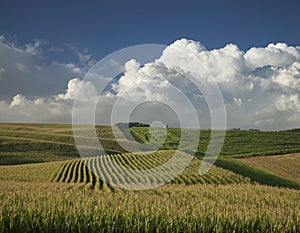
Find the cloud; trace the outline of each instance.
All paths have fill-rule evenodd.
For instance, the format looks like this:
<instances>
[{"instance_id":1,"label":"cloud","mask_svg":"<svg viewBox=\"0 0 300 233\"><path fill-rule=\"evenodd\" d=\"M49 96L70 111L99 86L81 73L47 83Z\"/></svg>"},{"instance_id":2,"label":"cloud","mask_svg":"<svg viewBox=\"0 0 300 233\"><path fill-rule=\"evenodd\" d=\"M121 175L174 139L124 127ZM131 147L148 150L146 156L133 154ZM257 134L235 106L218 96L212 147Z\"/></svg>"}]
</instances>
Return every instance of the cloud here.
<instances>
[{"instance_id":1,"label":"cloud","mask_svg":"<svg viewBox=\"0 0 300 233\"><path fill-rule=\"evenodd\" d=\"M289 46L288 45L284 43L280 43L274 44L270 43L266 48L257 48L255 47L248 50L244 57L245 57L245 61L246 65L250 70L254 70L258 68L266 66L281 67L287 67L293 64L293 62L298 61L300 60L300 48L299 46L295 47Z\"/></svg>"},{"instance_id":2,"label":"cloud","mask_svg":"<svg viewBox=\"0 0 300 233\"><path fill-rule=\"evenodd\" d=\"M180 103L180 99L176 99L176 93L172 92L172 85L178 87L185 95L194 94L189 97L199 110L205 108L205 104L201 103L201 94L188 82L183 77L188 77L203 84L213 78L218 85L223 95L228 115L228 127L241 127L247 128L258 127L264 129L299 127L300 117L299 108L294 104L280 110L277 106L284 106L288 103L297 103L297 97L300 93L300 52L299 47L292 47L283 43L271 44L264 48L252 48L246 52L242 51L234 44L230 44L221 49L208 50L198 42L185 39L176 41L165 49L162 55L157 61L147 64L143 67L138 68L138 61L131 61L129 67L136 66L123 75L117 84L113 85L113 89L120 95L130 98L147 98L151 97L159 100L168 99ZM263 124L267 120L268 124ZM279 117L285 115L285 118Z\"/></svg>"},{"instance_id":3,"label":"cloud","mask_svg":"<svg viewBox=\"0 0 300 233\"><path fill-rule=\"evenodd\" d=\"M14 96L12 101L10 105L12 107L17 106L26 105L27 102L28 104L28 101L25 96L24 96L20 94L19 94L15 96Z\"/></svg>"},{"instance_id":4,"label":"cloud","mask_svg":"<svg viewBox=\"0 0 300 233\"><path fill-rule=\"evenodd\" d=\"M0 80L4 77L5 69L6 68L0 67Z\"/></svg>"},{"instance_id":5,"label":"cloud","mask_svg":"<svg viewBox=\"0 0 300 233\"><path fill-rule=\"evenodd\" d=\"M284 124L286 128L292 128L299 122L300 108L300 101L299 94L287 94L283 95L277 96L273 103L267 106L260 111L256 112L256 119L255 123L257 127L266 127L276 129L281 128Z\"/></svg>"},{"instance_id":6,"label":"cloud","mask_svg":"<svg viewBox=\"0 0 300 233\"><path fill-rule=\"evenodd\" d=\"M55 94L63 92L67 83L71 78L81 76L83 73L82 68L72 63L60 63L49 60L43 56L43 50L40 45L47 43L37 39L34 43L30 43L23 46L17 46L15 42L9 41L3 36L0 36L0 100L4 100L7 101L17 94L22 94L30 98L36 96L48 97Z\"/></svg>"},{"instance_id":7,"label":"cloud","mask_svg":"<svg viewBox=\"0 0 300 233\"><path fill-rule=\"evenodd\" d=\"M46 44L47 42L46 40L36 39L34 43L30 43L25 45L25 49L24 49L26 53L28 53L32 55L36 55L41 54L41 50L40 46L43 44Z\"/></svg>"},{"instance_id":8,"label":"cloud","mask_svg":"<svg viewBox=\"0 0 300 233\"><path fill-rule=\"evenodd\" d=\"M95 87L92 83L88 82L81 81L79 78L77 78L69 81L67 90L66 90L65 94L58 94L56 97L57 100L62 99L67 99L74 100L76 97L81 100L85 99L89 100L87 99L93 98L98 96L98 93Z\"/></svg>"},{"instance_id":9,"label":"cloud","mask_svg":"<svg viewBox=\"0 0 300 233\"><path fill-rule=\"evenodd\" d=\"M51 96L46 98L42 97L36 97L32 99L28 99L26 96L19 94L15 95L10 102L4 101L0 101L0 121L7 122L40 122L65 123L72 124L72 113L75 96L83 107L88 106L92 98L98 98L98 93L94 86L89 82L84 82L77 78L69 80L66 91L63 93ZM102 107L97 109L96 114L102 120L97 122L107 125L111 123L111 110L116 98L106 96L98 99ZM86 114L85 109L83 109L81 113Z\"/></svg>"},{"instance_id":10,"label":"cloud","mask_svg":"<svg viewBox=\"0 0 300 233\"><path fill-rule=\"evenodd\" d=\"M80 51L80 49L74 46L71 46L71 48L77 57L81 65L89 67L92 67L96 62L97 61L92 58L93 56L89 51L88 49L84 49L83 51Z\"/></svg>"},{"instance_id":11,"label":"cloud","mask_svg":"<svg viewBox=\"0 0 300 233\"><path fill-rule=\"evenodd\" d=\"M114 104L119 101L121 111L126 112L129 106L134 102L150 99L160 102L172 103L181 108L184 119L188 122L191 113L187 106L189 100L194 106L200 119L202 128L210 128L210 118L204 94L192 83L195 81L205 86L213 79L218 85L223 95L228 117L228 127L272 129L282 129L300 127L300 51L299 46L293 47L283 43L271 44L266 47L258 48L252 48L247 51L243 51L233 44L228 44L224 48L208 50L201 43L185 39L175 41L165 49L159 59L141 66L139 62L131 58L124 65L126 71L112 86L113 92L99 98L96 113L97 123L109 124L111 111ZM0 102L0 120L26 121L71 122L72 107L75 96L80 96L81 101L88 101L98 95L93 83L75 79L67 80L63 79L62 83L68 83L66 90L56 89L56 93L50 92L42 93L33 98L29 96L21 89L7 101ZM36 72L45 71L53 78L57 73L80 74L81 70L75 64L39 64L39 70L36 63L29 62L35 59L33 55L8 46L4 49L3 39L0 38L0 50L13 52L14 67L18 63L23 64L28 68L18 80L25 79L29 84L33 84L37 81L24 74L28 72L32 75L34 66ZM136 119L149 119L162 116L166 121L170 120L170 112L165 107L155 108L157 103L152 103L151 108L148 103L136 111ZM91 58L87 52L77 54L82 63L88 63ZM5 64L0 63L4 70L4 78L0 79L0 83L9 77L5 73L10 69ZM122 113L116 120L122 120ZM36 93L36 86L31 90Z\"/></svg>"}]
</instances>

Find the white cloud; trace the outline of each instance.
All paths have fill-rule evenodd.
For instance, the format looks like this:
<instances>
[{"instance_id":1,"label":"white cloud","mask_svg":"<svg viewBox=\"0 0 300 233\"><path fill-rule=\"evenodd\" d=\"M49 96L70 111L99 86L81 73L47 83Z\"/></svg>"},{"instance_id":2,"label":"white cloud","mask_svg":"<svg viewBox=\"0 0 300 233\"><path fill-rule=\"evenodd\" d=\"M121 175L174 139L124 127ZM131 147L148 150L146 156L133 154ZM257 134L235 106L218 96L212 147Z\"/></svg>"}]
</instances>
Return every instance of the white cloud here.
<instances>
[{"instance_id":1,"label":"white cloud","mask_svg":"<svg viewBox=\"0 0 300 233\"><path fill-rule=\"evenodd\" d=\"M29 102L26 98L26 97L20 94L19 94L15 96L14 96L12 101L10 105L11 107L24 105Z\"/></svg>"},{"instance_id":2,"label":"white cloud","mask_svg":"<svg viewBox=\"0 0 300 233\"><path fill-rule=\"evenodd\" d=\"M276 97L273 103L260 110L256 112L256 119L255 124L259 127L266 127L275 129L286 128L293 128L299 124L300 117L300 101L299 94L287 94L285 95L281 95Z\"/></svg>"},{"instance_id":3,"label":"white cloud","mask_svg":"<svg viewBox=\"0 0 300 233\"><path fill-rule=\"evenodd\" d=\"M0 101L0 121L9 122L9 121L16 122L47 122L72 123L72 110L75 96L81 104L83 102L83 106L88 105L91 99L97 97L97 92L94 86L89 82L84 82L77 78L69 81L68 86L65 93L54 95L47 98L41 97L37 97L31 100L20 94L15 95L10 102ZM101 117L101 123L110 124L110 112L114 101L114 97L104 97L99 99L99 102L106 107L104 108L98 109L96 115Z\"/></svg>"},{"instance_id":4,"label":"white cloud","mask_svg":"<svg viewBox=\"0 0 300 233\"><path fill-rule=\"evenodd\" d=\"M64 65L71 70L73 74L80 75L82 74L82 70L74 64L73 63L69 63Z\"/></svg>"},{"instance_id":5,"label":"white cloud","mask_svg":"<svg viewBox=\"0 0 300 233\"><path fill-rule=\"evenodd\" d=\"M300 48L299 46L295 47L289 46L287 44L283 43L278 43L276 44L270 44L265 48L250 48L245 55L245 60L246 66L250 68L250 70L253 70L260 67L269 66L286 67L292 65L293 62L298 61L300 60Z\"/></svg>"},{"instance_id":6,"label":"white cloud","mask_svg":"<svg viewBox=\"0 0 300 233\"><path fill-rule=\"evenodd\" d=\"M205 82L212 74L224 97L224 101L227 107L228 113L228 123L229 127L241 127L250 128L256 126L264 129L296 127L299 127L300 117L297 111L292 113L289 109L295 107L294 105L283 111L291 117L284 118L277 118L278 111L272 111L268 120L268 124L261 124L262 120L259 113L263 113L271 106L277 106L283 98L285 103L293 100L289 98L287 100L284 96L294 96L300 94L300 52L299 47L292 47L282 43L272 44L265 48L253 48L245 52L241 51L236 45L230 44L221 49L207 50L200 43L184 39L181 39L166 48L161 57L156 62L145 65L145 67L132 69L124 74L124 76L120 78L119 83L114 85L114 90L116 90L118 95L123 95L124 90L131 90L125 96L132 98L139 96L145 98L168 99L178 101L172 93L171 87L175 82L186 95L189 92L196 92L190 84L185 82L183 77L189 77L199 82ZM193 103L196 103L199 109L203 108L203 104L199 104L200 98L195 98Z\"/></svg>"},{"instance_id":7,"label":"white cloud","mask_svg":"<svg viewBox=\"0 0 300 233\"><path fill-rule=\"evenodd\" d=\"M67 90L66 90L65 94L60 94L56 96L55 96L57 100L62 99L68 99L73 100L76 98L81 99L79 100L84 100L92 98L99 96L95 87L92 83L88 82L81 81L79 78L77 78L69 81Z\"/></svg>"},{"instance_id":8,"label":"white cloud","mask_svg":"<svg viewBox=\"0 0 300 233\"><path fill-rule=\"evenodd\" d=\"M131 59L125 65L126 71L119 81L112 85L113 93L101 98L100 104L97 109L97 114L105 124L110 123L110 114L112 106L117 98L121 98L122 106L125 112L128 102L149 99L177 103L183 110L186 104L183 94L195 105L203 123L201 127L205 128L209 127L209 117L203 95L188 79L195 80L205 85L213 77L223 94L228 116L228 127L272 129L281 129L299 127L300 117L300 48L289 46L283 43L271 44L264 48L252 48L247 51L241 51L235 44L230 44L221 49L207 50L201 43L190 40L181 39L168 46L159 59L141 67L138 61ZM58 90L50 95L39 94L40 97L28 98L28 94L21 92L15 93L24 95L15 95L10 103L0 102L0 120L31 121L71 122L72 103L79 89L81 98L87 100L96 96L97 92L92 83L82 81L78 79L73 79L68 82L67 90L63 91ZM52 78L59 70L71 74L82 74L81 70L74 64L56 64L48 66L40 65L34 72L46 71L52 70ZM31 75L33 65L29 61L28 56L33 56L25 51L21 52L10 47L10 52L16 54L12 60L25 65ZM159 116L165 113L155 111L155 107L150 111L139 111L146 120L150 115ZM91 58L88 53L77 54L82 63L87 63ZM3 39L0 38L0 51L8 51L8 47L3 46ZM26 76L28 83L33 84L35 80ZM0 63L5 69L6 74L9 66ZM187 120L190 113L186 111L185 116Z\"/></svg>"}]
</instances>

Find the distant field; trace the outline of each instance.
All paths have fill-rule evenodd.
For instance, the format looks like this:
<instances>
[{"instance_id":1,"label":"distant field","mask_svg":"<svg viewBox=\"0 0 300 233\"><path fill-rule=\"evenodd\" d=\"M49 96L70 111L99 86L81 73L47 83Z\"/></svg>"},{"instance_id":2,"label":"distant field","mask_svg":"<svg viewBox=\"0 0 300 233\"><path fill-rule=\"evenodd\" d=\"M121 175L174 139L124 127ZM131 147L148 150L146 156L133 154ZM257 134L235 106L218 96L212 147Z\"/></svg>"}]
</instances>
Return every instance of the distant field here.
<instances>
[{"instance_id":1,"label":"distant field","mask_svg":"<svg viewBox=\"0 0 300 233\"><path fill-rule=\"evenodd\" d=\"M35 163L66 160L80 157L75 144L71 125L47 124L26 124L18 123L12 124L0 123L0 164L4 165L17 164ZM97 131L100 142L107 153L111 154L126 152L115 140L111 127L100 126L102 127L97 127ZM94 147L89 149L93 151Z\"/></svg>"},{"instance_id":2,"label":"distant field","mask_svg":"<svg viewBox=\"0 0 300 233\"><path fill-rule=\"evenodd\" d=\"M277 155L271 156L258 156L240 159L238 160L246 164L253 166L262 168L267 169L281 176L295 181L299 183L300 185L300 153L296 154Z\"/></svg>"},{"instance_id":3,"label":"distant field","mask_svg":"<svg viewBox=\"0 0 300 233\"><path fill-rule=\"evenodd\" d=\"M220 156L233 157L247 157L255 155L270 155L291 153L300 152L300 130L288 131L281 131L277 132L269 131L260 131L238 130L227 130L223 147ZM200 142L197 151L199 155L204 155L210 138L211 130L191 130L188 132L189 136L186 140L192 140L200 135ZM181 129L169 128L167 130L167 138L161 149L167 150L171 149L172 150L177 149L179 143L181 139ZM147 128L140 127L140 128L135 127L131 128L132 134L140 141L145 143L150 140L150 135Z\"/></svg>"},{"instance_id":4,"label":"distant field","mask_svg":"<svg viewBox=\"0 0 300 233\"><path fill-rule=\"evenodd\" d=\"M0 164L4 165L48 162L60 160L64 160L79 157L77 150L74 145L74 140L71 135L66 135L66 132L70 132L71 128L70 125L48 124L34 124L12 123L0 123Z\"/></svg>"},{"instance_id":5,"label":"distant field","mask_svg":"<svg viewBox=\"0 0 300 233\"><path fill-rule=\"evenodd\" d=\"M20 164L46 162L78 158L79 156L74 140L71 125L47 124L0 123L0 164L6 165L13 164ZM228 130L226 134L224 145L220 155L228 157L247 157L255 155L265 155L282 154L300 152L300 132L296 130L295 131L273 132L262 132L239 130ZM126 152L116 141L113 133L111 127L103 126L97 126L96 130L100 141L106 152L110 154L117 154ZM210 135L210 130L189 130L187 141L192 140L200 133L200 142L197 151L197 155L204 155L206 150ZM174 129L168 128L166 141L161 148L163 150L176 150L181 137L180 129ZM141 142L146 142L150 139L148 129L143 127L139 128L131 128L132 135ZM130 146L136 146L130 141L125 142ZM87 136L86 140L89 140Z\"/></svg>"}]
</instances>

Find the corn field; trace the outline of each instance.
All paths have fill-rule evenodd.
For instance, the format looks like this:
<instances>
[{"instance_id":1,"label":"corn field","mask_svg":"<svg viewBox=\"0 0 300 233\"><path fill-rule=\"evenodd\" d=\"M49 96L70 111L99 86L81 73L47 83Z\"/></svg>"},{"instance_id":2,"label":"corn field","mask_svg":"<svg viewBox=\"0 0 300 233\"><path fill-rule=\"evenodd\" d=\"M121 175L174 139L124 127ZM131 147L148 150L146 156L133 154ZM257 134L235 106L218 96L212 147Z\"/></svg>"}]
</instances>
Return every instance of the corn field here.
<instances>
[{"instance_id":1,"label":"corn field","mask_svg":"<svg viewBox=\"0 0 300 233\"><path fill-rule=\"evenodd\" d=\"M146 191L127 191L119 189L114 192L94 191L83 185L60 184L52 183L0 182L0 199L1 203L0 210L0 232L300 232L300 220L299 191L294 190L247 184L232 184L215 186L207 184L186 186L178 185L173 185Z\"/></svg>"},{"instance_id":2,"label":"corn field","mask_svg":"<svg viewBox=\"0 0 300 233\"><path fill-rule=\"evenodd\" d=\"M126 183L142 182L152 182L157 184L162 182L164 180L142 180L144 177L139 177L121 168L142 169L150 169L158 166L169 160L173 155L174 151L159 151L151 154L143 153L128 153L112 155L106 155L82 159L78 159L67 161L63 164L58 172L53 176L52 181L56 182L77 183L83 183L88 184L91 188L102 189L106 187L107 185L103 180L110 180L110 184L114 184L118 186ZM224 169L218 167L214 167L207 173L202 176L198 175L198 171L202 161L195 156L188 167L177 177L170 182L173 184L183 184L187 185L196 184L217 184L250 183L250 179ZM108 156L118 164L121 165L119 169L111 164ZM90 170L98 171L94 173ZM112 188L109 183L108 187Z\"/></svg>"},{"instance_id":3,"label":"corn field","mask_svg":"<svg viewBox=\"0 0 300 233\"><path fill-rule=\"evenodd\" d=\"M181 174L164 185L154 189L142 190L129 190L121 188L127 183L139 183L160 184L165 178L159 176L147 179L131 171L144 170L160 167L171 160L180 140L180 129L168 129L165 142L160 151L128 153L127 151L142 151L134 141L126 140L121 131L113 134L111 127L97 126L95 135L87 130L74 137L70 125L20 124L0 124L0 233L21 232L161 232L291 232L300 233L300 192L299 185L290 184L284 177L279 177L266 170L256 169L229 157L240 157L256 155L266 155L299 151L299 131L263 132L238 131L232 130L227 131L225 142L221 155L214 166L205 174L200 176L198 172L206 149L210 134L209 130L202 131L197 153ZM92 154L80 159L74 140L89 140L96 135L103 146L103 151L97 151L93 148L83 148ZM132 135L141 142L146 143L151 139L146 128L131 128ZM265 184L277 186L282 181L285 188L273 187L256 183L261 180L270 182ZM174 169L181 170L182 164L173 163ZM200 132L190 131L191 138ZM127 150L121 147L122 142L126 144ZM121 139L119 144L115 138Z\"/></svg>"}]
</instances>

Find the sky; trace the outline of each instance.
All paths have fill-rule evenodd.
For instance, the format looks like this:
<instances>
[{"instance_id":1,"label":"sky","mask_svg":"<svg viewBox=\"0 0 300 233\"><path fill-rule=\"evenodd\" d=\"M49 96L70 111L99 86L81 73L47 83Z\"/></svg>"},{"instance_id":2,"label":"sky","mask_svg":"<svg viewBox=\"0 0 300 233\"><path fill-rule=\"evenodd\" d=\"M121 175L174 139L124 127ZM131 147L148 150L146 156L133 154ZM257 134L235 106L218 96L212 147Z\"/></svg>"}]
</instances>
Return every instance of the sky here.
<instances>
[{"instance_id":1,"label":"sky","mask_svg":"<svg viewBox=\"0 0 300 233\"><path fill-rule=\"evenodd\" d=\"M84 3L80 1L27 1L1 0L0 5L0 121L18 121L70 123L75 93L82 86L87 86L87 90L94 92L92 84L85 81L84 77L87 71L100 60L111 53L130 46L146 44L161 44L167 46L166 50L157 61L132 72L125 73L111 89L112 93L103 100L107 109L98 109L104 114L111 111L113 98L121 97L126 99L134 97L127 94L121 95L125 89L142 90L143 95L134 94L136 99L153 98L157 101L176 99L169 86L175 83L185 93L191 93L194 97L193 103L197 110L204 113L205 105L200 99L204 97L181 80L175 80L174 76L185 77L192 72L196 82L203 81L205 73L195 69L199 60L214 77L222 93L227 113L227 127L254 128L271 130L299 127L300 113L300 60L299 1L150 1L89 1ZM202 127L210 127L209 122L203 120ZM179 48L183 53L166 51ZM173 68L180 63L181 71ZM139 66L141 61L130 61ZM138 118L144 118L150 114L146 110L147 114ZM202 113L202 119L210 118ZM167 109L165 115L170 117ZM161 79L152 79L157 76Z\"/></svg>"}]
</instances>

